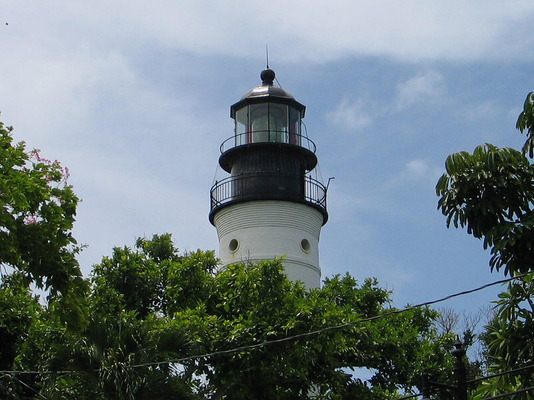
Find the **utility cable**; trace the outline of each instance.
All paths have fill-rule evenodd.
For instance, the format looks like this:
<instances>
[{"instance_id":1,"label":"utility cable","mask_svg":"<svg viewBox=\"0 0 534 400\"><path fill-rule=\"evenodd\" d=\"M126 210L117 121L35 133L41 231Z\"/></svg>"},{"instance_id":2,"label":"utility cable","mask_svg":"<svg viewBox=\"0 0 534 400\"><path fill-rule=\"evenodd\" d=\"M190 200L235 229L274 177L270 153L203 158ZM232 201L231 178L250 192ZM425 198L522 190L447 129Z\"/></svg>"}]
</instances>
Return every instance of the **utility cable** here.
<instances>
[{"instance_id":1,"label":"utility cable","mask_svg":"<svg viewBox=\"0 0 534 400\"><path fill-rule=\"evenodd\" d=\"M498 395L483 399L484 400L494 400L510 396L516 394L527 392L533 390L534 390L534 386L533 386L526 388L517 390L513 392L507 393L502 394Z\"/></svg>"},{"instance_id":2,"label":"utility cable","mask_svg":"<svg viewBox=\"0 0 534 400\"><path fill-rule=\"evenodd\" d=\"M533 386L521 389L511 392L498 395L487 398L481 399L484 400L495 400L506 397L516 394L527 392L531 390L534 390L534 386ZM418 394L411 395L395 399L396 400L405 400L423 395L422 393L418 393Z\"/></svg>"},{"instance_id":3,"label":"utility cable","mask_svg":"<svg viewBox=\"0 0 534 400\"><path fill-rule=\"evenodd\" d=\"M485 376L478 378L466 381L466 384L470 384L479 382L488 379L509 374L520 371L529 369L534 367L534 363L529 365L523 366L509 370L494 374ZM394 400L405 400L423 395L420 392L419 394L407 395L403 397L397 398ZM484 400L496 399L517 393L519 392L510 392L512 393L502 394ZM521 391L527 391L533 388L527 388L525 389L521 389Z\"/></svg>"},{"instance_id":4,"label":"utility cable","mask_svg":"<svg viewBox=\"0 0 534 400\"><path fill-rule=\"evenodd\" d=\"M417 393L419 394L408 395L398 398L394 399L397 400L405 400L421 396L423 394L421 393Z\"/></svg>"},{"instance_id":5,"label":"utility cable","mask_svg":"<svg viewBox=\"0 0 534 400\"><path fill-rule=\"evenodd\" d=\"M47 400L47 396L46 398L44 395L33 388L26 383L14 376L9 374L6 374L2 376L0 376L1 379L4 376L8 377L9 378L18 382L31 391L37 394L38 396L39 397L44 399Z\"/></svg>"},{"instance_id":6,"label":"utility cable","mask_svg":"<svg viewBox=\"0 0 534 400\"><path fill-rule=\"evenodd\" d=\"M524 366L520 367L510 370L497 373L482 377L470 380L465 383L469 384L476 383L484 380L505 375L524 370L532 368L534 368L534 364Z\"/></svg>"},{"instance_id":7,"label":"utility cable","mask_svg":"<svg viewBox=\"0 0 534 400\"><path fill-rule=\"evenodd\" d=\"M388 312L378 315L339 325L319 329L289 336L277 339L269 340L253 344L240 346L229 349L216 351L208 353L161 361L130 365L131 368L137 368L153 366L157 366L165 364L176 364L195 359L208 358L220 355L224 355L258 348L300 339L331 331L333 331L355 326L364 323L379 320L390 316L404 313L419 308L428 306L449 300L451 299L483 290L487 288L509 282L513 280L519 279L529 274L529 273L519 275L500 280L480 286L476 288L451 294L441 298L421 303L401 309ZM57 374L80 373L80 371L16 371L0 370L0 373L11 374Z\"/></svg>"},{"instance_id":8,"label":"utility cable","mask_svg":"<svg viewBox=\"0 0 534 400\"><path fill-rule=\"evenodd\" d=\"M249 350L261 347L299 339L327 332L341 329L358 325L362 323L369 322L410 311L414 309L436 304L453 298L483 290L489 287L505 283L522 277L528 275L528 273L520 275L486 284L476 288L452 294L439 299L421 303L398 310L388 312L375 316L335 326L322 328L312 331L294 335L278 339L271 340L249 345L245 345L226 350L222 350L195 356L190 356L178 359L134 365L131 367L137 367L154 366L169 363L178 363L198 358L205 358L237 352L245 350Z\"/></svg>"}]
</instances>

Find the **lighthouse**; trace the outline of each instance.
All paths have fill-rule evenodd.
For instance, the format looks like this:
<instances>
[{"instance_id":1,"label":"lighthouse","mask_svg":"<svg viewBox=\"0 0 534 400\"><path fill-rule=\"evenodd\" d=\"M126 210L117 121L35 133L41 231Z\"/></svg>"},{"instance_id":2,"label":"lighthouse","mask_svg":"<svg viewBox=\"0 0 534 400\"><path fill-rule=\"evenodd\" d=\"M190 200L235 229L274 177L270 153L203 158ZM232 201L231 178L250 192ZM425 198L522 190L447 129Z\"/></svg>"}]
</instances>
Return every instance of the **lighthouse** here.
<instances>
[{"instance_id":1,"label":"lighthouse","mask_svg":"<svg viewBox=\"0 0 534 400\"><path fill-rule=\"evenodd\" d=\"M219 165L227 176L215 182L210 191L211 201L210 221L216 228L219 241L219 257L223 266L240 262L252 262L281 258L289 279L302 282L308 288L319 288L321 280L321 270L319 264L319 241L321 229L328 219L326 204L327 187L313 176L317 165L316 146L303 132L302 123L305 113L305 106L297 101L292 95L280 87L274 85L275 72L268 68L260 73L261 85L251 90L230 107L230 115L235 124L234 134L220 145Z\"/></svg>"}]
</instances>

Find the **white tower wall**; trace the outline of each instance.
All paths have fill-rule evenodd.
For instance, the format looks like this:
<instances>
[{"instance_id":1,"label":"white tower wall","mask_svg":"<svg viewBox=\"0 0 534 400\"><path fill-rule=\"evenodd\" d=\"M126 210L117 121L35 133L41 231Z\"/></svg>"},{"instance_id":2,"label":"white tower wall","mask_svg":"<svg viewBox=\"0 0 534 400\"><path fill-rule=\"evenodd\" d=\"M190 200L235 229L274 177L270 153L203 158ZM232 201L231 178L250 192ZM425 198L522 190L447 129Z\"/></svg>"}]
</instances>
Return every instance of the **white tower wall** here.
<instances>
[{"instance_id":1,"label":"white tower wall","mask_svg":"<svg viewBox=\"0 0 534 400\"><path fill-rule=\"evenodd\" d=\"M219 256L223 265L249 261L254 262L284 257L282 262L290 281L302 281L308 289L320 287L321 271L319 265L318 243L323 220L323 214L309 205L287 201L269 200L257 200L232 204L223 208L214 215L213 221L218 233L219 243Z\"/></svg>"}]
</instances>

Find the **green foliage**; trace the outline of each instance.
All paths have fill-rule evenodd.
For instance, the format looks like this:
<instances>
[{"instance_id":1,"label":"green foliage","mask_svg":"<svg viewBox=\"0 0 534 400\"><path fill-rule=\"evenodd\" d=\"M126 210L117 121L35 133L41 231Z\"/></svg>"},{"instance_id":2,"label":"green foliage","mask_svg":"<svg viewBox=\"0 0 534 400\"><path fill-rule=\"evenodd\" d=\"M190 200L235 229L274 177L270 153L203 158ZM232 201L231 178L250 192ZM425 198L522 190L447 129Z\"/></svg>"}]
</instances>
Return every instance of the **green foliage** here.
<instances>
[{"instance_id":1,"label":"green foliage","mask_svg":"<svg viewBox=\"0 0 534 400\"><path fill-rule=\"evenodd\" d=\"M510 282L506 291L500 294L496 306L497 313L488 325L483 336L486 346L486 354L489 366L488 373L495 373L503 371L509 371L520 366L531 365L533 368L515 373L485 380L475 393L475 399L482 399L506 392L510 392L534 385L534 301L534 274L530 274L518 280ZM525 393L524 398L533 398Z\"/></svg>"},{"instance_id":2,"label":"green foliage","mask_svg":"<svg viewBox=\"0 0 534 400\"><path fill-rule=\"evenodd\" d=\"M178 371L170 364L156 364L162 359L170 359L182 356L187 351L188 341L181 333L168 324L166 320L152 317L145 320L140 320L134 312L112 316L95 316L83 334L61 343L57 343L46 365L46 369L80 371L74 374L47 377L43 385L43 393L48 396L58 397L132 400L137 399L194 399L192 392Z\"/></svg>"},{"instance_id":3,"label":"green foliage","mask_svg":"<svg viewBox=\"0 0 534 400\"><path fill-rule=\"evenodd\" d=\"M534 157L534 92L530 92L527 96L525 101L523 110L519 116L516 124L516 128L522 132L520 133L526 133L527 139L522 149L523 153L528 154L530 158Z\"/></svg>"},{"instance_id":4,"label":"green foliage","mask_svg":"<svg viewBox=\"0 0 534 400\"><path fill-rule=\"evenodd\" d=\"M0 121L0 208L0 264L7 265L23 273L27 283L33 282L37 287L49 289L54 296L59 292L63 294L67 293L73 282L81 278L81 272L74 255L80 250L71 232L75 217L78 199L66 181L69 172L56 161L51 162L40 157L37 150L27 155L24 142L14 144L11 134L12 128L6 128Z\"/></svg>"},{"instance_id":5,"label":"green foliage","mask_svg":"<svg viewBox=\"0 0 534 400\"><path fill-rule=\"evenodd\" d=\"M93 292L91 299L93 306L107 313L119 312L123 310L134 311L143 319L151 313L157 312L172 315L173 312L184 308L193 307L209 295L210 285L217 262L213 252L206 252L200 251L182 255L173 245L170 234L155 235L151 240L138 238L134 251L128 248L114 248L112 257L104 257L101 263L94 266L92 274Z\"/></svg>"},{"instance_id":6,"label":"green foliage","mask_svg":"<svg viewBox=\"0 0 534 400\"><path fill-rule=\"evenodd\" d=\"M394 309L389 306L389 292L379 287L376 280L369 279L360 284L349 275L326 279L323 288L308 291L299 283L289 282L280 261L230 265L217 273L213 252L179 253L166 235L137 240L136 249L116 248L93 271L90 301L87 306L88 323L80 330L67 329L53 302L43 309L36 304L36 312L10 324L24 334L24 340L12 342L11 369L70 372L17 377L25 384L11 385L11 393L20 393L20 398L38 393L48 398L111 399L205 398L248 399L306 399L312 393L323 399L342 399L356 395L371 399L395 398L405 391L417 391L421 372L427 372L433 379L444 381L449 371L450 357L444 348L452 343L450 336L439 336L434 327L436 312L425 308L389 315ZM29 297L20 299L32 305ZM361 321L368 318L379 318L373 321Z\"/></svg>"},{"instance_id":7,"label":"green foliage","mask_svg":"<svg viewBox=\"0 0 534 400\"><path fill-rule=\"evenodd\" d=\"M484 248L491 248L490 266L492 270L503 270L504 274L517 277L500 296L496 304L496 313L483 335L489 372L507 372L519 366L532 364L534 357L534 305L531 298L534 293L532 261L534 257L534 167L527 157L534 158L534 93L530 92L527 97L516 124L517 129L526 134L526 142L521 151L507 148L501 149L489 144L477 147L473 153L461 152L447 157L446 172L437 183L436 190L440 198L438 207L447 218L447 225L466 227L469 234L484 240ZM474 392L474 398L481 399L534 385L532 370L521 373L504 375L484 381ZM532 398L532 394L523 394L521 398Z\"/></svg>"},{"instance_id":8,"label":"green foliage","mask_svg":"<svg viewBox=\"0 0 534 400\"><path fill-rule=\"evenodd\" d=\"M177 250L174 246L171 235L167 233L162 235L154 235L151 240L144 238L138 238L136 242L136 248L151 259L158 263L163 261L174 260L180 257Z\"/></svg>"},{"instance_id":9,"label":"green foliage","mask_svg":"<svg viewBox=\"0 0 534 400\"><path fill-rule=\"evenodd\" d=\"M191 379L184 377L184 370L179 365L160 361L182 358L191 354L191 341L184 330L164 313L169 301L165 293L167 271L178 268L193 257L178 254L174 246L159 247L158 262L145 253L146 249L155 249L157 243L165 243L156 236L154 243L146 241L147 247L138 247L136 252L126 248L114 248L112 257L106 257L94 270L90 297L85 310L88 316L88 323L79 331L70 330L62 323L54 303L49 304L41 319L30 326L27 339L18 351L16 369L51 371L70 371L66 373L37 375L27 380L26 385L47 398L106 399L197 399L191 387Z\"/></svg>"},{"instance_id":10,"label":"green foliage","mask_svg":"<svg viewBox=\"0 0 534 400\"><path fill-rule=\"evenodd\" d=\"M173 327L190 338L195 354L214 354L207 357L193 358L183 362L184 374L196 387L199 394L206 397L239 399L243 398L288 399L306 398L311 391L325 398L343 398L353 393L366 393L373 396L396 396L399 390L409 390L419 384L419 373L427 371L438 380L450 359L442 348L450 339L436 335L433 324L436 313L427 309L415 310L374 322L358 323L361 319L380 315L393 310L388 305L390 293L378 287L376 280L366 280L361 286L349 275L326 279L322 289L307 291L302 285L288 281L280 261L263 262L256 264L234 264L216 273L216 260L211 252L179 253L166 235L136 241L136 250L115 248L111 256L95 267L93 274L93 301L96 313L113 315L123 312L135 312L140 319L158 316L168 320ZM354 323L354 325L313 335L306 334L324 328ZM358 368L372 369L371 379L358 379ZM290 341L284 338L305 334ZM349 372L355 368L355 376ZM243 350L233 351L244 346Z\"/></svg>"},{"instance_id":11,"label":"green foliage","mask_svg":"<svg viewBox=\"0 0 534 400\"><path fill-rule=\"evenodd\" d=\"M198 251L190 253L178 258L174 263L167 263L166 275L167 279L165 284L166 306L167 313L171 316L180 311L194 308L204 303L205 299L210 298L213 292L214 273L217 267L217 260L213 251Z\"/></svg>"},{"instance_id":12,"label":"green foliage","mask_svg":"<svg viewBox=\"0 0 534 400\"><path fill-rule=\"evenodd\" d=\"M530 271L530 261L534 255L534 216L532 212L532 199L534 199L534 169L522 152L507 148L501 149L489 144L475 148L473 154L463 152L454 154L448 157L446 163L446 172L439 180L436 188L437 194L441 196L437 206L447 218L447 226L453 225L467 228L467 232L477 238L484 238L484 248L491 247L492 256L490 262L491 268L497 270L504 269L504 273L513 275Z\"/></svg>"},{"instance_id":13,"label":"green foliage","mask_svg":"<svg viewBox=\"0 0 534 400\"><path fill-rule=\"evenodd\" d=\"M38 318L40 307L36 298L32 297L28 289L23 285L21 276L19 274L9 276L4 278L0 285L0 336L2 339L0 342L0 370L11 369L18 348L24 340L28 330L34 318Z\"/></svg>"},{"instance_id":14,"label":"green foliage","mask_svg":"<svg viewBox=\"0 0 534 400\"><path fill-rule=\"evenodd\" d=\"M532 271L531 263L534 253L534 215L532 207L534 198L534 167L525 155L533 156L534 110L534 93L529 93L517 122L517 127L522 133L526 131L527 139L522 152L509 148L499 148L490 144L477 147L472 154L467 152L460 152L449 156L445 162L446 172L437 182L436 193L441 197L437 206L447 218L447 226L453 225L467 228L467 232L475 237L484 239L484 248L491 248L491 256L490 263L491 269L504 270L505 275L514 275Z\"/></svg>"},{"instance_id":15,"label":"green foliage","mask_svg":"<svg viewBox=\"0 0 534 400\"><path fill-rule=\"evenodd\" d=\"M101 264L93 266L93 283L95 291L92 297L92 303L107 313L118 313L124 310L137 312L142 319L159 306L163 300L163 288L159 285L161 272L156 262L148 258L143 254L134 252L126 247L122 249L114 248L112 257L104 257Z\"/></svg>"}]
</instances>

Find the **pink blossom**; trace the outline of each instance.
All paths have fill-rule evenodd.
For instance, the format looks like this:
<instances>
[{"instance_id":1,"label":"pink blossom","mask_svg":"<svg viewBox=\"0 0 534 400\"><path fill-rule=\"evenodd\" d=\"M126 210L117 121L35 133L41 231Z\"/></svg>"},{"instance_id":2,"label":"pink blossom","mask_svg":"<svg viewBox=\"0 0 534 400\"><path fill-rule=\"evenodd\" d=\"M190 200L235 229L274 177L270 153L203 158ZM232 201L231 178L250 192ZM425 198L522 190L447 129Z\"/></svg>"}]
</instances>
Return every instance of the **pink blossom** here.
<instances>
[{"instance_id":1,"label":"pink blossom","mask_svg":"<svg viewBox=\"0 0 534 400\"><path fill-rule=\"evenodd\" d=\"M26 225L29 225L38 223L38 222L37 218L33 215L31 216L27 216L24 221Z\"/></svg>"}]
</instances>

